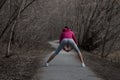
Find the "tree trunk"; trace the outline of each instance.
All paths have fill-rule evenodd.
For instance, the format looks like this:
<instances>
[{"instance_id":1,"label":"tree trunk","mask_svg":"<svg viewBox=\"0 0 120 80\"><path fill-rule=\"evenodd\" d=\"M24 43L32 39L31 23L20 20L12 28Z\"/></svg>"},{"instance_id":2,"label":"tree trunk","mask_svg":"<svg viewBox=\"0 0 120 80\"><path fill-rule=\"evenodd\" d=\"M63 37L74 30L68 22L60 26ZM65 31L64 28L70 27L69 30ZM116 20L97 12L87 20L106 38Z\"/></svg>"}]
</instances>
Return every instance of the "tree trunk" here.
<instances>
[{"instance_id":1,"label":"tree trunk","mask_svg":"<svg viewBox=\"0 0 120 80\"><path fill-rule=\"evenodd\" d=\"M17 15L17 17L11 28L11 30L9 40L7 51L6 56L7 57L11 56L10 55L11 42L13 35L14 30L17 23L19 19L22 8L23 10L25 5L26 0L23 0L19 9L19 11Z\"/></svg>"}]
</instances>

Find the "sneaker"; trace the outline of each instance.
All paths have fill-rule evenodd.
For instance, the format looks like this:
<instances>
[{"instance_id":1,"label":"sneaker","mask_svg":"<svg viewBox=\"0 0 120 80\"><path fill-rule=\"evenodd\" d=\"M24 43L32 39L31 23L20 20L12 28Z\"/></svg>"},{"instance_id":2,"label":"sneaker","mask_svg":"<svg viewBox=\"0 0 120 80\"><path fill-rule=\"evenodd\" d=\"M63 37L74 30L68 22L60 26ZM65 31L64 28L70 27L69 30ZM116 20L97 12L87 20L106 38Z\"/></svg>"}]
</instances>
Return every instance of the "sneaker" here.
<instances>
[{"instance_id":1,"label":"sneaker","mask_svg":"<svg viewBox=\"0 0 120 80\"><path fill-rule=\"evenodd\" d=\"M83 67L85 67L85 64L83 63L80 65Z\"/></svg>"},{"instance_id":2,"label":"sneaker","mask_svg":"<svg viewBox=\"0 0 120 80\"><path fill-rule=\"evenodd\" d=\"M48 67L49 65L49 63L45 63L45 67Z\"/></svg>"}]
</instances>

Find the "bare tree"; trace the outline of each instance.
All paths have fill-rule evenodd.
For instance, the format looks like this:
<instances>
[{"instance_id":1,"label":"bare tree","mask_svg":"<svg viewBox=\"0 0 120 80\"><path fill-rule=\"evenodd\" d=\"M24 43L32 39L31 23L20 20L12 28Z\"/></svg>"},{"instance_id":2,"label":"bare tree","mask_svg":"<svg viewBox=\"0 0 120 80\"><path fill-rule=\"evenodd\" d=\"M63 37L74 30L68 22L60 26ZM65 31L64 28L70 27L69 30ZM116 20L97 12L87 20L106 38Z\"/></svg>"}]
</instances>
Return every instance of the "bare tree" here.
<instances>
[{"instance_id":1,"label":"bare tree","mask_svg":"<svg viewBox=\"0 0 120 80\"><path fill-rule=\"evenodd\" d=\"M80 44L79 45L86 50L90 51L100 47L101 46L102 46L101 53L101 57L105 57L108 56L108 53L106 54L105 50L108 42L112 41L113 43L110 45L113 45L116 39L115 34L120 35L119 33L120 25L119 21L116 21L116 18L117 20L119 16L120 18L120 5L115 1L117 0L97 0L93 3L91 5L85 4L81 4L80 1L76 0L77 1L76 8L76 15L75 15L76 17L78 33L78 40Z\"/></svg>"},{"instance_id":2,"label":"bare tree","mask_svg":"<svg viewBox=\"0 0 120 80\"><path fill-rule=\"evenodd\" d=\"M0 11L2 7L3 7L7 0L0 0Z\"/></svg>"},{"instance_id":3,"label":"bare tree","mask_svg":"<svg viewBox=\"0 0 120 80\"><path fill-rule=\"evenodd\" d=\"M9 27L10 29L10 34L8 46L6 56L7 57L11 56L10 55L10 51L11 41L13 37L13 33L15 28L15 26L17 26L19 19L20 16L24 10L32 4L35 0L30 1L32 2L27 3L27 0L18 1L16 0L13 2L10 0L9 3L10 7L9 5L10 12L10 16L8 21L5 27L1 33L0 35L0 39ZM1 0L2 3L1 4L0 8L6 3L4 2L8 0ZM14 2L14 6L11 6L11 2L13 4Z\"/></svg>"}]
</instances>

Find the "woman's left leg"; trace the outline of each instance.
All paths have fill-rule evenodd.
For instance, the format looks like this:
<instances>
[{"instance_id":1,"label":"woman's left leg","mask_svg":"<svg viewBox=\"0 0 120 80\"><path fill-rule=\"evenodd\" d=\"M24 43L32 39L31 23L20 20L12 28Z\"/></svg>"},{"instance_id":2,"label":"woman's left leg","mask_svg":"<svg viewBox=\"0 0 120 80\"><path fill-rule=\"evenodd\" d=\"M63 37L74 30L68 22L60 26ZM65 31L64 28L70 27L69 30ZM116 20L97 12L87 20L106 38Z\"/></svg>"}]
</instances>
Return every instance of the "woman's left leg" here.
<instances>
[{"instance_id":1,"label":"woman's left leg","mask_svg":"<svg viewBox=\"0 0 120 80\"><path fill-rule=\"evenodd\" d=\"M52 54L47 61L48 64L52 59L53 61L54 57L58 54Z\"/></svg>"},{"instance_id":2,"label":"woman's left leg","mask_svg":"<svg viewBox=\"0 0 120 80\"><path fill-rule=\"evenodd\" d=\"M62 50L60 49L64 49L62 48L66 45L67 41L68 40L64 40L64 38L56 50L55 53L52 54L47 61L47 63L48 63L54 59L57 54Z\"/></svg>"}]
</instances>

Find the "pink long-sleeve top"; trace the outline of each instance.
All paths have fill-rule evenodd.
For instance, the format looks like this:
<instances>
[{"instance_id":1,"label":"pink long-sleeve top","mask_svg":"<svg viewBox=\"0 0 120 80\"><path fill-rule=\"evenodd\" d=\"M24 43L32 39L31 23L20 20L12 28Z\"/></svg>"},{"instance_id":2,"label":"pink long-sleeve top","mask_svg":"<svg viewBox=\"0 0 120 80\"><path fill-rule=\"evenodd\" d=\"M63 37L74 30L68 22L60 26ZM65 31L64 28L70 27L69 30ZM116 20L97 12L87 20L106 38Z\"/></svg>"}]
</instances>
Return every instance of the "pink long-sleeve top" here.
<instances>
[{"instance_id":1,"label":"pink long-sleeve top","mask_svg":"<svg viewBox=\"0 0 120 80\"><path fill-rule=\"evenodd\" d=\"M74 40L77 45L77 42L74 32L67 28L64 28L60 36L60 42L65 38L69 38Z\"/></svg>"}]
</instances>

